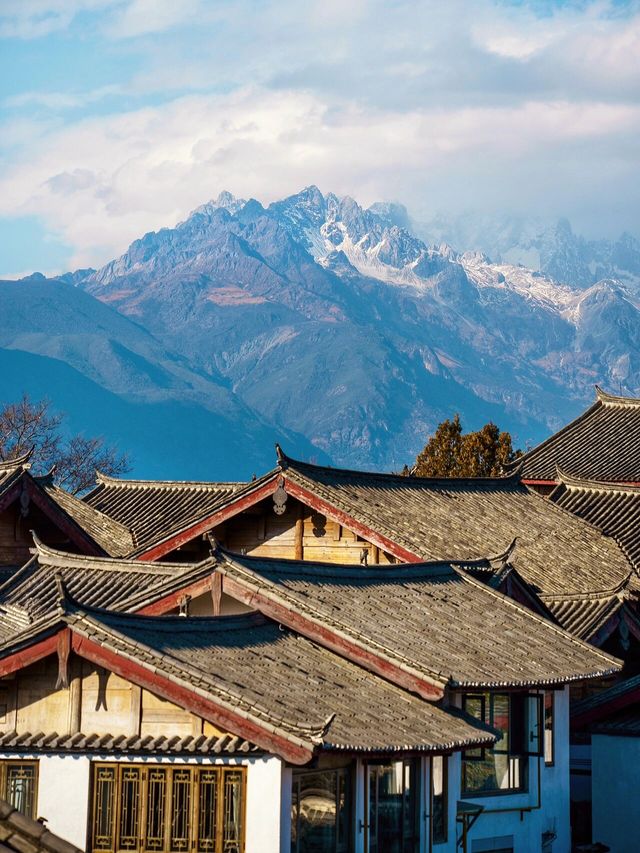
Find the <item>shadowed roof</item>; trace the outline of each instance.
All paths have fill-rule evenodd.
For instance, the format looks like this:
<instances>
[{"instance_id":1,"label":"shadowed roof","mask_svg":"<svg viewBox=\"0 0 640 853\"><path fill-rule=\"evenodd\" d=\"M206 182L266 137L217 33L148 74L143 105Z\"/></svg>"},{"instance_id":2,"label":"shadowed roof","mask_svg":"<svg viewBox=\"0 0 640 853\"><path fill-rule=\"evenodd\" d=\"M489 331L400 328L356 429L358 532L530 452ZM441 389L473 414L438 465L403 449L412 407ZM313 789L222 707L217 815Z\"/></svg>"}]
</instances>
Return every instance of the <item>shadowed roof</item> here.
<instances>
[{"instance_id":1,"label":"shadowed roof","mask_svg":"<svg viewBox=\"0 0 640 853\"><path fill-rule=\"evenodd\" d=\"M557 477L559 484L548 498L556 504L593 525L615 540L619 545L636 571L640 570L640 487L622 483L602 482L577 478L558 470ZM640 445L638 451L640 456Z\"/></svg>"},{"instance_id":2,"label":"shadowed roof","mask_svg":"<svg viewBox=\"0 0 640 853\"><path fill-rule=\"evenodd\" d=\"M224 585L233 596L236 586L229 591L228 580L232 580L247 593L245 603L252 601L269 616L269 601L308 618L311 623L344 636L387 659L453 687L508 687L544 685L600 676L619 671L621 662L581 641L501 593L495 591L454 564L430 563L384 566L360 566L302 562L234 555L219 551L220 569L225 576Z\"/></svg>"},{"instance_id":3,"label":"shadowed roof","mask_svg":"<svg viewBox=\"0 0 640 853\"><path fill-rule=\"evenodd\" d=\"M596 401L583 414L526 454L518 462L521 467L523 479L529 480L556 481L556 467L582 478L613 481L640 482L640 399L609 395L596 386Z\"/></svg>"}]
</instances>

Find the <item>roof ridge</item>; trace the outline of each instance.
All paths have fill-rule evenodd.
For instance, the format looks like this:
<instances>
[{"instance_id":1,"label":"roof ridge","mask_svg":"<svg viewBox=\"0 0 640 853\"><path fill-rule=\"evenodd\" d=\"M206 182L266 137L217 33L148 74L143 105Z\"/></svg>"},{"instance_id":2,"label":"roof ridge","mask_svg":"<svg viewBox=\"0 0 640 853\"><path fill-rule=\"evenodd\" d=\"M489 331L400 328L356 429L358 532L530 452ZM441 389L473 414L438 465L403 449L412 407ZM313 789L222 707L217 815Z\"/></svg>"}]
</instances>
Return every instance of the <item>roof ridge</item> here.
<instances>
[{"instance_id":1,"label":"roof ridge","mask_svg":"<svg viewBox=\"0 0 640 853\"><path fill-rule=\"evenodd\" d=\"M0 460L0 471L10 470L14 468L23 467L27 466L35 450L35 445L32 445L30 449L24 453L12 459L4 460Z\"/></svg>"},{"instance_id":2,"label":"roof ridge","mask_svg":"<svg viewBox=\"0 0 640 853\"><path fill-rule=\"evenodd\" d=\"M627 397L620 395L614 395L604 391L601 387L596 384L595 387L597 400L605 405L611 406L634 407L640 407L640 398L634 397Z\"/></svg>"},{"instance_id":3,"label":"roof ridge","mask_svg":"<svg viewBox=\"0 0 640 853\"><path fill-rule=\"evenodd\" d=\"M635 483L630 483L623 481L599 480L575 476L565 471L556 464L556 469L560 483L570 488L582 489L596 491L615 491L640 494L640 485Z\"/></svg>"},{"instance_id":4,"label":"roof ridge","mask_svg":"<svg viewBox=\"0 0 640 853\"><path fill-rule=\"evenodd\" d=\"M111 476L96 469L96 481L97 485L120 488L155 488L160 489L165 488L169 489L184 488L201 489L205 490L215 487L221 488L234 486L239 487L246 485L246 481L208 481L186 480L161 480L139 479L124 479Z\"/></svg>"},{"instance_id":5,"label":"roof ridge","mask_svg":"<svg viewBox=\"0 0 640 853\"><path fill-rule=\"evenodd\" d=\"M171 562L151 563L130 558L73 554L52 548L41 541L35 532L31 531L35 546L31 551L37 559L40 566L52 566L71 569L97 569L109 571L122 571L161 575L178 576L186 569L190 570L198 566L204 566L212 561L210 557L197 563ZM182 568L183 571L170 571Z\"/></svg>"},{"instance_id":6,"label":"roof ridge","mask_svg":"<svg viewBox=\"0 0 640 853\"><path fill-rule=\"evenodd\" d=\"M333 475L354 475L381 478L389 480L396 480L410 485L426 483L437 483L458 484L469 483L478 485L483 484L489 484L510 483L521 479L519 465L513 470L500 476L486 477L424 477L411 475L407 476L395 473L353 469L318 465L314 463L294 459L286 455L280 447L278 460L285 471L289 468L308 468L313 470L329 472Z\"/></svg>"}]
</instances>

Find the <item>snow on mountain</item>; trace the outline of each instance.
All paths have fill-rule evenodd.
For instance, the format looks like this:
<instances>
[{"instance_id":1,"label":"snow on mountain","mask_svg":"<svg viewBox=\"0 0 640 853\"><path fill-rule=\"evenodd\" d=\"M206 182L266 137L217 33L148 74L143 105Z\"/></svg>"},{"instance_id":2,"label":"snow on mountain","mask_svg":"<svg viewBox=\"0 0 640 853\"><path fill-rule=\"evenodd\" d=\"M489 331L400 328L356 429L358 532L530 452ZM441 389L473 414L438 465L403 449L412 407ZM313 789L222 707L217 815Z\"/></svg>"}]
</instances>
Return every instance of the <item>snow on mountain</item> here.
<instances>
[{"instance_id":1,"label":"snow on mountain","mask_svg":"<svg viewBox=\"0 0 640 853\"><path fill-rule=\"evenodd\" d=\"M380 203L365 209L352 198L326 194L312 186L266 207L254 199L238 199L226 192L195 210L180 225L144 235L125 254L96 272L74 274L68 279L146 327L167 349L179 353L194 370L220 375L242 402L267 422L300 433L340 464L397 468L417 453L434 424L458 410L470 427L492 418L516 433L521 444L536 440L575 414L591 398L593 382L635 394L640 388L638 301L631 285L637 250L636 240L625 238L615 245L587 244L564 222L550 228L542 223L504 218L492 232L490 220L432 224L430 233L413 224L402 205ZM599 270L625 267L628 277L595 278Z\"/></svg>"}]
</instances>

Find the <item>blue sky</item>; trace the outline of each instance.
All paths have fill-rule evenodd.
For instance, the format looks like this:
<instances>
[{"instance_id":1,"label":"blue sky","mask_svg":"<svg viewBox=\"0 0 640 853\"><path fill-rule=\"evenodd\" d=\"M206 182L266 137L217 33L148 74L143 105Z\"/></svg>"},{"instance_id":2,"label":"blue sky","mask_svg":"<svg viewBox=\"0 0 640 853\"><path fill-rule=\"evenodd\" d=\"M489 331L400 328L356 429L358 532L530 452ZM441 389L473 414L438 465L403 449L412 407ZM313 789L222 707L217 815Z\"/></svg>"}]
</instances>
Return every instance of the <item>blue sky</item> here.
<instances>
[{"instance_id":1,"label":"blue sky","mask_svg":"<svg viewBox=\"0 0 640 853\"><path fill-rule=\"evenodd\" d=\"M612 236L626 229L639 235L640 7L639 2L462 0L175 0L2 0L0 7L0 275L16 276L36 270L52 273L106 262L146 231L173 224L223 189L267 202L311 184L370 203L378 199L403 200L417 219L425 219L440 211L510 212L543 217L569 216L576 228L590 235Z\"/></svg>"}]
</instances>

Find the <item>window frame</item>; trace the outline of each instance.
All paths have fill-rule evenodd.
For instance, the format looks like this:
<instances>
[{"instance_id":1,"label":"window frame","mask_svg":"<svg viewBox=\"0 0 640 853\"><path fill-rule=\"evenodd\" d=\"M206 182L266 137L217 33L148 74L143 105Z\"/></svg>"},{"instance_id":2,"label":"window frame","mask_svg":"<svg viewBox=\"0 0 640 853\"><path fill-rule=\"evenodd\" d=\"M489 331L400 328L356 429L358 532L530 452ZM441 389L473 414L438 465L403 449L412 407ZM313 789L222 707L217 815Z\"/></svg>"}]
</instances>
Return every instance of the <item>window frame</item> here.
<instances>
[{"instance_id":1,"label":"window frame","mask_svg":"<svg viewBox=\"0 0 640 853\"><path fill-rule=\"evenodd\" d=\"M504 739L493 746L463 750L461 765L461 795L470 798L480 798L488 796L507 796L524 793L528 790L528 780L529 758L541 756L540 747L544 748L543 728L544 718L543 693L537 693L506 691L477 691L462 694L462 709L469 714L468 706L471 702L481 700L482 718L476 712L470 715L495 729L495 702L497 698L508 700L507 745L506 749L501 746ZM494 755L507 756L507 772L508 786L503 788L477 789L467 787L467 767L492 759ZM531 732L530 719L530 707L536 706L538 751L526 748L527 733ZM519 706L522 710L522 719L516 719L513 712ZM513 784L513 779L517 776L518 784Z\"/></svg>"},{"instance_id":2,"label":"window frame","mask_svg":"<svg viewBox=\"0 0 640 853\"><path fill-rule=\"evenodd\" d=\"M205 853L205 846L200 840L201 811L200 807L202 775L214 771L216 775L215 792L215 844L206 848L206 853L222 853L224 845L225 804L226 777L232 773L240 773L240 787L241 809L238 851L244 853L246 846L246 801L247 769L245 765L163 762L91 761L89 812L87 839L87 853L171 853ZM162 821L163 825L161 846L149 846L148 797L150 774L159 770L165 771L165 789ZM123 796L122 778L126 771L136 771L138 777L137 814L133 822L137 825L136 842L124 847L120 844L123 821L121 807ZM108 846L95 845L97 813L98 772L113 770L114 778L109 809L110 833ZM189 772L188 813L189 836L184 841L172 835L173 822L171 813L177 788L174 784L174 773Z\"/></svg>"},{"instance_id":3,"label":"window frame","mask_svg":"<svg viewBox=\"0 0 640 853\"><path fill-rule=\"evenodd\" d=\"M543 748L544 764L546 768L555 766L556 709L556 691L552 690L544 690L543 711ZM547 698L550 698L550 719L551 725L547 729ZM547 758L547 741L546 734L550 730L549 748L550 758Z\"/></svg>"},{"instance_id":4,"label":"window frame","mask_svg":"<svg viewBox=\"0 0 640 853\"><path fill-rule=\"evenodd\" d=\"M431 836L431 841L434 846L437 845L446 844L448 840L448 824L449 790L448 792L449 778L449 756L446 754L431 756L429 768L430 778L430 825L429 829ZM434 761L439 758L442 762L442 807L443 826L442 824L442 834L436 837L434 829L434 804L436 796L434 792Z\"/></svg>"},{"instance_id":5,"label":"window frame","mask_svg":"<svg viewBox=\"0 0 640 853\"><path fill-rule=\"evenodd\" d=\"M403 816L403 831L402 844L404 849L406 844L411 843L414 851L418 851L420 845L421 829L421 816L422 808L421 803L422 779L420 758L414 757L407 757L394 760L373 760L364 762L364 775L365 849L369 850L371 841L371 826L370 821L371 815L370 784L369 771L374 768L381 767L389 767L395 764L402 764L403 772L408 766L414 789L412 795L412 838L404 838L404 812ZM376 838L377 853L385 853L379 848L380 841ZM379 799L378 785L376 783L376 804Z\"/></svg>"},{"instance_id":6,"label":"window frame","mask_svg":"<svg viewBox=\"0 0 640 853\"><path fill-rule=\"evenodd\" d=\"M8 779L8 772L9 768L18 766L31 767L34 771L32 779L33 783L33 790L31 794L30 810L27 812L20 812L35 820L37 814L39 783L39 761L36 759L23 760L19 759L0 759L0 797L12 805L17 808L11 801L7 787Z\"/></svg>"},{"instance_id":7,"label":"window frame","mask_svg":"<svg viewBox=\"0 0 640 853\"><path fill-rule=\"evenodd\" d=\"M351 853L354 846L354 833L355 775L355 765L351 764L337 767L315 768L297 768L292 772L291 827L291 836L295 822L296 830L296 843L295 852L299 847L299 816L300 806L299 793L297 786L302 777L326 774L333 774L336 778L336 802L339 801L341 779L344 786L346 823L345 836L341 843L339 836L339 817L337 808L335 819L336 845L330 853ZM291 853L294 853L293 838L290 845ZM296 809L295 819L293 813L294 805Z\"/></svg>"}]
</instances>

